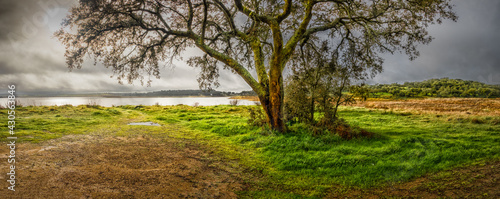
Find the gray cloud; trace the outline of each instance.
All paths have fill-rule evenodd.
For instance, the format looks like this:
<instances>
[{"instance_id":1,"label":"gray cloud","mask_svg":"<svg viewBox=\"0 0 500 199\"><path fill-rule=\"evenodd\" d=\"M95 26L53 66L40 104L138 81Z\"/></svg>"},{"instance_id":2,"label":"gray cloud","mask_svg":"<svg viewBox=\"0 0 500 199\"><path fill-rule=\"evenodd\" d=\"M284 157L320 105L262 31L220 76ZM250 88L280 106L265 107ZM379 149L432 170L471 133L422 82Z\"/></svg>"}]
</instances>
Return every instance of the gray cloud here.
<instances>
[{"instance_id":1,"label":"gray cloud","mask_svg":"<svg viewBox=\"0 0 500 199\"><path fill-rule=\"evenodd\" d=\"M151 87L142 86L137 81L130 85L120 85L115 78L110 78L113 74L111 70L98 63L95 67L91 60L85 63L83 69L70 72L65 65L64 48L52 35L75 0L29 0L25 1L0 1L0 91L8 84L17 84L19 89L26 92L37 91L66 92L70 91L101 92L119 91L124 92L134 92L175 89L198 89L197 79L199 69L189 67L182 61L175 62L176 67L172 69L168 68L161 69L161 79L154 79ZM451 77L500 84L500 33L500 25L497 21L500 17L500 1L494 0L471 1L463 0L455 0L456 10L460 20L456 23L447 20L443 24L429 27L429 32L435 39L432 43L426 46L420 46L421 56L412 62L403 54L385 55L384 72L374 78L370 83L387 83L422 80L432 78ZM219 90L229 90L238 91L251 89L240 77L226 70L221 70ZM199 54L198 50L188 50L185 55Z\"/></svg>"},{"instance_id":2,"label":"gray cloud","mask_svg":"<svg viewBox=\"0 0 500 199\"><path fill-rule=\"evenodd\" d=\"M458 22L445 21L443 24L429 27L429 33L436 39L428 45L418 47L422 55L414 61L410 61L403 55L398 54L385 56L384 72L372 80L373 83L387 83L411 81L418 81L431 78L439 78L443 77L458 78L479 81L492 84L500 84L500 50L500 33L500 23L496 20L500 19L500 1L492 0L472 1L460 0L456 0L452 2L456 5L455 10L459 17Z\"/></svg>"},{"instance_id":3,"label":"gray cloud","mask_svg":"<svg viewBox=\"0 0 500 199\"><path fill-rule=\"evenodd\" d=\"M161 79L154 78L151 87L142 86L138 80L131 85L126 83L123 85L119 84L115 77L110 79L114 72L99 63L94 67L93 60L89 59L82 68L69 71L65 64L64 48L52 35L54 31L58 29L60 24L68 9L76 2L72 0L49 0L39 1L31 0L22 2L16 1L1 1L0 6L0 52L0 85L16 84L19 90L26 92L42 91L59 92L79 91L84 92L106 92L110 91L125 92L136 92L175 89L198 89L198 84L196 80L199 70L188 66L183 62L176 62L175 69L165 68L161 69ZM228 71L222 71L220 80L221 84L220 90L247 90L251 89L239 77L232 74ZM198 50L190 50L185 54L198 54Z\"/></svg>"}]
</instances>

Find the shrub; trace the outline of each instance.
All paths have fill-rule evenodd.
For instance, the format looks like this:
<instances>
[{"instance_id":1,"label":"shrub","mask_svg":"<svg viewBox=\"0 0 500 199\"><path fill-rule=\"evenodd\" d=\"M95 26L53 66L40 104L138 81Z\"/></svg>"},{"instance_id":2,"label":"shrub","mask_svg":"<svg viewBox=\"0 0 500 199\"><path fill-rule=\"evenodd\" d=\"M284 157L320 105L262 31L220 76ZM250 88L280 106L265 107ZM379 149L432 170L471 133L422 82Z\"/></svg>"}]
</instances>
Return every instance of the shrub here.
<instances>
[{"instance_id":1,"label":"shrub","mask_svg":"<svg viewBox=\"0 0 500 199\"><path fill-rule=\"evenodd\" d=\"M344 120L340 118L333 121L323 120L314 126L309 126L310 130L312 131L314 136L320 136L333 133L337 134L337 135L346 140L349 140L355 138L369 138L373 137L374 134L365 130L361 128L352 126L348 124L345 120Z\"/></svg>"},{"instance_id":2,"label":"shrub","mask_svg":"<svg viewBox=\"0 0 500 199\"><path fill-rule=\"evenodd\" d=\"M470 122L473 124L481 124L486 123L484 121L478 118L472 118Z\"/></svg>"},{"instance_id":3,"label":"shrub","mask_svg":"<svg viewBox=\"0 0 500 199\"><path fill-rule=\"evenodd\" d=\"M263 111L261 107L260 106L258 107L250 107L247 109L249 114L249 118L247 122L249 125L256 126L265 126L267 122L266 116Z\"/></svg>"},{"instance_id":4,"label":"shrub","mask_svg":"<svg viewBox=\"0 0 500 199\"><path fill-rule=\"evenodd\" d=\"M339 123L335 128L335 133L344 139L349 140L355 138L363 138L361 137L371 138L373 135L374 134L358 127L353 127L345 123Z\"/></svg>"},{"instance_id":5,"label":"shrub","mask_svg":"<svg viewBox=\"0 0 500 199\"><path fill-rule=\"evenodd\" d=\"M234 100L230 100L229 104L233 106L234 106L238 105L240 101L237 99L232 99Z\"/></svg>"}]
</instances>

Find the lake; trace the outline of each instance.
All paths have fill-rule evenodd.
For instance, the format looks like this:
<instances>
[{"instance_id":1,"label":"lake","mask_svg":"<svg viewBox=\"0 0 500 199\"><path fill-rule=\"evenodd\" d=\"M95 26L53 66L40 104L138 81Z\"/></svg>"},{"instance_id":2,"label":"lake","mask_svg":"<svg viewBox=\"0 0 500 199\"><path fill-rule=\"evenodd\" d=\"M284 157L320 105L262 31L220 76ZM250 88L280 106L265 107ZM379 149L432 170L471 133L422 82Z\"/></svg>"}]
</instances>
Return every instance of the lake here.
<instances>
[{"instance_id":1,"label":"lake","mask_svg":"<svg viewBox=\"0 0 500 199\"><path fill-rule=\"evenodd\" d=\"M225 105L229 105L231 100L234 100L227 97L170 97L130 98L115 98L93 97L38 97L34 98L32 97L26 98L21 97L17 98L23 106L50 106L55 105L60 106L69 104L74 106L92 104L90 105L97 104L106 107L125 105L176 105L180 104L192 106L196 105L202 106ZM255 105L254 101L244 100L239 100L238 105ZM0 105L5 106L7 102L8 98L0 98Z\"/></svg>"}]
</instances>

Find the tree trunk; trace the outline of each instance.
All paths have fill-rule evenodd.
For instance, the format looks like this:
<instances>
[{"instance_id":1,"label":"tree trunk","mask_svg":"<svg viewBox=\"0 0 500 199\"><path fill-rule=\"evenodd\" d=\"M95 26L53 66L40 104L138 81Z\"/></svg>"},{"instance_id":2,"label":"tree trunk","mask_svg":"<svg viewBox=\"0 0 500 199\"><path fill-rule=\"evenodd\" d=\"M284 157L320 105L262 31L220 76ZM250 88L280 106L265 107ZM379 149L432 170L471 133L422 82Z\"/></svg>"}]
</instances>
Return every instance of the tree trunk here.
<instances>
[{"instance_id":1,"label":"tree trunk","mask_svg":"<svg viewBox=\"0 0 500 199\"><path fill-rule=\"evenodd\" d=\"M283 120L283 102L284 94L283 83L281 74L279 78L270 78L269 92L266 92L267 95L263 96L259 96L259 99L267 117L267 121L271 129L275 130L279 132L286 132L286 126Z\"/></svg>"},{"instance_id":2,"label":"tree trunk","mask_svg":"<svg viewBox=\"0 0 500 199\"><path fill-rule=\"evenodd\" d=\"M278 107L276 106L281 107L281 103L279 101L278 104L277 104L272 101L269 96L265 97L261 97L259 96L260 101L265 113L266 113L268 123L270 128L277 131L281 132L285 132L286 131L286 127L283 120L283 113L282 108L275 109Z\"/></svg>"}]
</instances>

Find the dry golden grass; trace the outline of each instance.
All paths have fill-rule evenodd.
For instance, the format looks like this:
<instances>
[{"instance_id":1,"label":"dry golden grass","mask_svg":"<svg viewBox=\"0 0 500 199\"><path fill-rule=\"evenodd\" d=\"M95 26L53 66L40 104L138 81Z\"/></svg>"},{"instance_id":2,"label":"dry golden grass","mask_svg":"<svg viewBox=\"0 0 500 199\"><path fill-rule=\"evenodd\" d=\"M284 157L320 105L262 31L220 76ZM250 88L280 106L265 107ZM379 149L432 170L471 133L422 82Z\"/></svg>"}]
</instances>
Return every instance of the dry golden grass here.
<instances>
[{"instance_id":1,"label":"dry golden grass","mask_svg":"<svg viewBox=\"0 0 500 199\"><path fill-rule=\"evenodd\" d=\"M229 99L239 99L253 101L259 101L259 100L258 96L234 96Z\"/></svg>"},{"instance_id":2,"label":"dry golden grass","mask_svg":"<svg viewBox=\"0 0 500 199\"><path fill-rule=\"evenodd\" d=\"M356 103L353 105L367 108L382 109L388 109L398 111L407 111L421 113L423 113L453 115L466 115L489 116L500 116L500 98L491 99L479 98L430 98L426 99L393 100L370 100Z\"/></svg>"}]
</instances>

